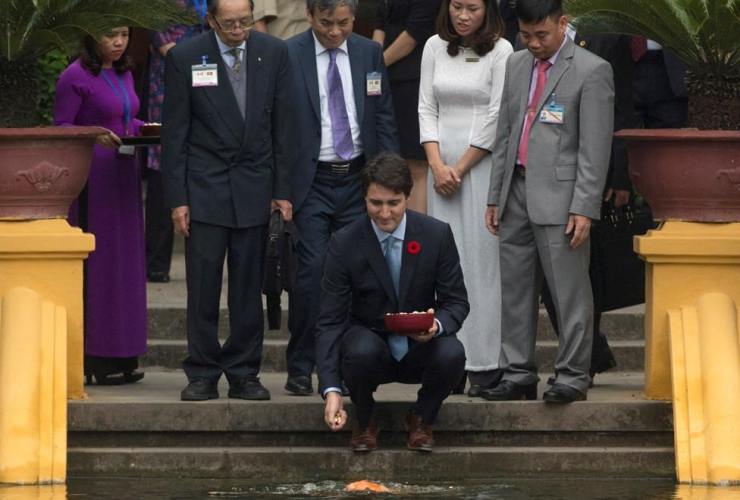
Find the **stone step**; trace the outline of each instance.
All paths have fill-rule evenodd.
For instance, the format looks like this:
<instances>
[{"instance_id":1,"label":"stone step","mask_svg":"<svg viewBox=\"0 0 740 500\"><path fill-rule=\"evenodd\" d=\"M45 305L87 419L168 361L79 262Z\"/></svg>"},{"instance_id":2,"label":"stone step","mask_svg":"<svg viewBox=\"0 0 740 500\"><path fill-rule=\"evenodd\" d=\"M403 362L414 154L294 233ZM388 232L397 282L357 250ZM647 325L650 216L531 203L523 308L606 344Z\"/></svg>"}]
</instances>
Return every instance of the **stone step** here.
<instances>
[{"instance_id":1,"label":"stone step","mask_svg":"<svg viewBox=\"0 0 740 500\"><path fill-rule=\"evenodd\" d=\"M222 379L218 387L222 398L201 403L179 401L179 392L185 384L184 373L148 371L140 383L116 387L88 386L89 399L69 402L69 476L183 477L300 480L356 479L395 480L486 478L545 473L577 477L672 477L674 467L671 403L645 400L641 392L643 375L639 373L607 373L600 377L598 386L590 391L588 400L568 405L551 405L540 401L489 402L461 395L450 396L442 407L435 429L436 448L432 454L413 453L405 449L406 434L402 425L403 416L416 396L418 385L390 384L381 386L376 393L376 412L380 426L379 451L366 455L352 454L347 447L354 413L349 398L343 399L351 421L343 431L329 432L323 422L324 401L317 395L304 397L290 396L282 389L285 373L265 373L261 381L273 393L270 401L251 402L226 398L228 384ZM538 388L540 394L546 387L543 381Z\"/></svg>"},{"instance_id":2,"label":"stone step","mask_svg":"<svg viewBox=\"0 0 740 500\"><path fill-rule=\"evenodd\" d=\"M182 362L187 355L187 342L183 340L167 340L149 339L147 354L140 358L140 366L145 367L157 367L165 369L180 369ZM618 363L617 371L642 371L644 367L644 341L621 340L609 341ZM288 340L282 339L267 338L263 344L262 372L286 372L285 353ZM552 372L558 348L557 340L543 340L537 342L536 355L536 364L542 372Z\"/></svg>"},{"instance_id":3,"label":"stone step","mask_svg":"<svg viewBox=\"0 0 740 500\"><path fill-rule=\"evenodd\" d=\"M502 478L530 475L582 478L587 477L630 478L671 478L675 473L673 447L512 447L470 446L466 447L438 446L429 454L409 451L402 447L383 448L381 443L378 451L366 454L353 453L346 447L268 447L146 448L142 447L118 448L68 448L68 472L71 477L108 477L112 476L147 477L274 479L281 481L357 480L371 478L375 481L454 480Z\"/></svg>"},{"instance_id":4,"label":"stone step","mask_svg":"<svg viewBox=\"0 0 740 500\"><path fill-rule=\"evenodd\" d=\"M270 401L252 402L227 398L228 384L222 379L219 388L221 398L205 402L184 402L179 400L179 392L186 382L183 372L148 372L142 383L118 388L88 387L90 399L70 402L68 414L70 446L84 447L117 446L195 447L224 446L342 446L348 442L351 425L336 433L328 432L323 421L324 401L317 395L302 397L292 395L283 389L285 374L262 374L262 383L273 393ZM598 385L589 392L589 400L570 405L549 405L541 401L490 402L464 395L451 395L442 407L434 432L439 442L447 446L668 446L673 443L671 403L644 400L641 396L642 375L633 373L609 373L601 376ZM387 384L380 387L376 393L376 412L382 439L392 445L402 446L405 442L404 415L415 398L419 385ZM351 402L345 397L345 406L351 421L354 415ZM546 384L540 382L539 395L546 390Z\"/></svg>"},{"instance_id":5,"label":"stone step","mask_svg":"<svg viewBox=\"0 0 740 500\"><path fill-rule=\"evenodd\" d=\"M609 341L615 340L644 340L644 315L641 308L629 308L624 310L602 314L601 329L608 337ZM150 339L169 340L180 340L186 337L186 316L184 307L157 307L148 309L148 334ZM287 300L284 299L281 321L281 328L276 330L265 330L265 339L285 339L289 338ZM538 325L538 340L552 340L556 338L547 315L543 310L540 314ZM229 317L227 309L222 309L219 320L221 339L227 338L229 330ZM265 314L265 329L269 325Z\"/></svg>"}]
</instances>

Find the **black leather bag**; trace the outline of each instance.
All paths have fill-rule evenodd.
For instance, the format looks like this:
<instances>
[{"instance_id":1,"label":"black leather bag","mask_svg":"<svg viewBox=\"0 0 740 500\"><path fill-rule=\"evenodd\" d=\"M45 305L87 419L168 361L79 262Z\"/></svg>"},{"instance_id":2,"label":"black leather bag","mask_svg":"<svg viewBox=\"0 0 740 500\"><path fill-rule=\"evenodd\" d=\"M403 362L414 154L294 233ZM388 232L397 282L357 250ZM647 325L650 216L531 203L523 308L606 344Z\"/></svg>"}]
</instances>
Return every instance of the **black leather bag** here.
<instances>
[{"instance_id":1,"label":"black leather bag","mask_svg":"<svg viewBox=\"0 0 740 500\"><path fill-rule=\"evenodd\" d=\"M640 304L645 302L645 264L633 250L633 238L637 235L643 235L650 229L656 227L650 213L634 213L629 205L621 209L610 208L605 204L602 210L602 218L592 225L590 237L591 247L590 276L593 290L595 312L604 312Z\"/></svg>"},{"instance_id":2,"label":"black leather bag","mask_svg":"<svg viewBox=\"0 0 740 500\"><path fill-rule=\"evenodd\" d=\"M291 292L295 283L298 265L295 247L299 238L298 232L292 222L284 222L282 214L279 210L272 213L268 228L268 238L266 247L265 262L262 289L263 293L266 297L268 322L268 328L272 330L281 328L281 303L280 296L283 291Z\"/></svg>"}]
</instances>

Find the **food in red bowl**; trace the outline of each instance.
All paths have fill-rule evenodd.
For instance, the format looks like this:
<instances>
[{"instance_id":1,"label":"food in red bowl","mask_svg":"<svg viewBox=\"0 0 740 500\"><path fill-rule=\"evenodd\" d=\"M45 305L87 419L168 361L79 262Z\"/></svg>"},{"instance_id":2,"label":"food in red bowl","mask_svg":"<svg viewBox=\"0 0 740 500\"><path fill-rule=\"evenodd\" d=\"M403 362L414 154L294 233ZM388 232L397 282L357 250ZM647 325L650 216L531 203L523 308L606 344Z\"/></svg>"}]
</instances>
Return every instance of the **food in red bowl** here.
<instances>
[{"instance_id":1,"label":"food in red bowl","mask_svg":"<svg viewBox=\"0 0 740 500\"><path fill-rule=\"evenodd\" d=\"M401 335L407 335L416 334L428 331L433 326L434 320L434 314L426 312L414 312L410 313L386 314L384 318L386 327L388 331Z\"/></svg>"},{"instance_id":2,"label":"food in red bowl","mask_svg":"<svg viewBox=\"0 0 740 500\"><path fill-rule=\"evenodd\" d=\"M159 123L149 123L140 126L139 130L140 136L145 137L156 137L161 135L162 125Z\"/></svg>"}]
</instances>

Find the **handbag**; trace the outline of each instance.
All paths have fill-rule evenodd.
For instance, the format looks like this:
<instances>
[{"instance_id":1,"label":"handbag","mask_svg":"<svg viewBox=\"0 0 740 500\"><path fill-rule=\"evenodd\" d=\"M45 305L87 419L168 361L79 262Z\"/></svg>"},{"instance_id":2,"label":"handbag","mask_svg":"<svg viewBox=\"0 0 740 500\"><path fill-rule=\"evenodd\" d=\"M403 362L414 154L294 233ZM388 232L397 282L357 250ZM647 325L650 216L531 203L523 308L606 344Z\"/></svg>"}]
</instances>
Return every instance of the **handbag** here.
<instances>
[{"instance_id":1,"label":"handbag","mask_svg":"<svg viewBox=\"0 0 740 500\"><path fill-rule=\"evenodd\" d=\"M634 213L630 205L616 209L605 204L602 208L602 217L592 225L590 237L591 251L590 269L589 270L594 299L594 310L599 313L645 303L645 263L633 250L633 236L644 235L648 230L656 227L649 212Z\"/></svg>"},{"instance_id":2,"label":"handbag","mask_svg":"<svg viewBox=\"0 0 740 500\"><path fill-rule=\"evenodd\" d=\"M281 295L283 291L291 292L296 280L298 263L295 247L300 237L297 230L292 222L284 222L282 214L278 209L272 213L268 227L268 238L266 247L264 272L263 276L262 291L266 298L268 325L269 330L280 329L282 313L281 306Z\"/></svg>"}]
</instances>

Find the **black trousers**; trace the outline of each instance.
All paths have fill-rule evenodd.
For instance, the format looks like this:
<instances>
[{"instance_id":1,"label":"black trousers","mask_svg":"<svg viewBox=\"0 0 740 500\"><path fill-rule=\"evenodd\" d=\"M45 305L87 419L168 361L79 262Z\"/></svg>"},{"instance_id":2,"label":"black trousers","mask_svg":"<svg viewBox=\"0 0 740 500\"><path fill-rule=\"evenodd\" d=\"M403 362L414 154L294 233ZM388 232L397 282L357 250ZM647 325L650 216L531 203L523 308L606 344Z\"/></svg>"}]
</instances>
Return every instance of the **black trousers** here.
<instances>
[{"instance_id":1,"label":"black trousers","mask_svg":"<svg viewBox=\"0 0 740 500\"><path fill-rule=\"evenodd\" d=\"M147 277L153 273L169 274L173 249L174 232L170 209L165 200L161 172L149 169L147 173L147 188L145 204L145 232L146 266Z\"/></svg>"},{"instance_id":2,"label":"black trousers","mask_svg":"<svg viewBox=\"0 0 740 500\"><path fill-rule=\"evenodd\" d=\"M321 281L323 276L324 262L330 238L333 233L365 214L366 210L358 172L342 175L318 171L308 196L295 215L294 222L301 237L297 244L298 272L295 286L289 297L289 322L290 338L286 353L288 377L304 375L310 377L315 367L315 327L320 311Z\"/></svg>"},{"instance_id":3,"label":"black trousers","mask_svg":"<svg viewBox=\"0 0 740 500\"><path fill-rule=\"evenodd\" d=\"M373 414L375 401L373 395L379 385L394 382L413 384L422 383L412 409L415 413L420 414L425 424L434 424L442 404L462 377L465 364L465 353L461 342L455 336L441 335L426 343L417 343L410 340L409 352L399 362L391 355L387 342L380 334L361 326L354 325L349 328L341 341L342 375L349 391L360 427L365 427Z\"/></svg>"},{"instance_id":4,"label":"black trousers","mask_svg":"<svg viewBox=\"0 0 740 500\"><path fill-rule=\"evenodd\" d=\"M232 228L191 221L190 234L185 241L187 297L187 324L188 356L183 363L184 370L189 380L200 378L218 380L223 372L231 384L246 377L256 377L260 369L263 346L263 310L261 292L264 250L267 232L267 225L245 228ZM230 335L221 347L218 334L219 307L225 258L227 258L228 278L228 302Z\"/></svg>"},{"instance_id":5,"label":"black trousers","mask_svg":"<svg viewBox=\"0 0 740 500\"><path fill-rule=\"evenodd\" d=\"M601 313L594 312L593 331L593 341L591 355L591 366L598 366L602 360L612 358L613 354L608 344L606 337L600 330L600 325ZM557 313L552 296L546 281L543 281L541 296L550 320L556 335L560 336Z\"/></svg>"}]
</instances>

